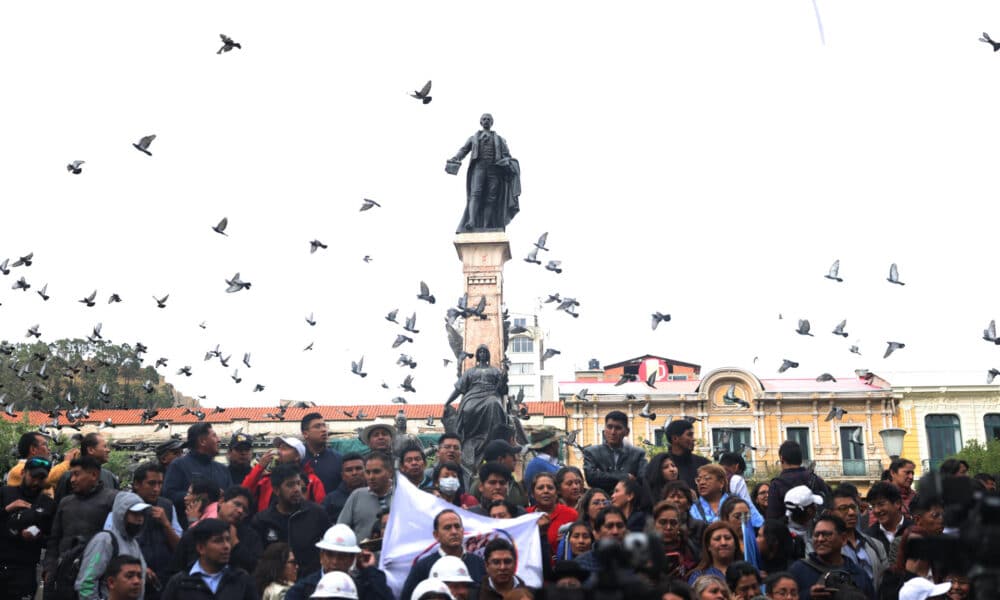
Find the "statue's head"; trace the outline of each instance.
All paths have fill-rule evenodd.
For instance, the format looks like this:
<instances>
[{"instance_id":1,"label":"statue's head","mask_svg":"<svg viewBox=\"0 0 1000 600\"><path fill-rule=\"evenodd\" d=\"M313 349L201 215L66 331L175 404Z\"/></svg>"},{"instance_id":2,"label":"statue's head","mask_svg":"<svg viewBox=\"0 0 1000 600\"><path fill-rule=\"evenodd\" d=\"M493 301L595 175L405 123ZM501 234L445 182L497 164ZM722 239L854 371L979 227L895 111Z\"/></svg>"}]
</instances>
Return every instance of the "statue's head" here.
<instances>
[{"instance_id":1,"label":"statue's head","mask_svg":"<svg viewBox=\"0 0 1000 600\"><path fill-rule=\"evenodd\" d=\"M493 116L489 113L484 113L480 119L480 124L484 130L490 130L493 124Z\"/></svg>"},{"instance_id":2,"label":"statue's head","mask_svg":"<svg viewBox=\"0 0 1000 600\"><path fill-rule=\"evenodd\" d=\"M490 352L488 348L485 344L481 344L477 349L475 353L475 357L477 364L489 364L490 358Z\"/></svg>"}]
</instances>

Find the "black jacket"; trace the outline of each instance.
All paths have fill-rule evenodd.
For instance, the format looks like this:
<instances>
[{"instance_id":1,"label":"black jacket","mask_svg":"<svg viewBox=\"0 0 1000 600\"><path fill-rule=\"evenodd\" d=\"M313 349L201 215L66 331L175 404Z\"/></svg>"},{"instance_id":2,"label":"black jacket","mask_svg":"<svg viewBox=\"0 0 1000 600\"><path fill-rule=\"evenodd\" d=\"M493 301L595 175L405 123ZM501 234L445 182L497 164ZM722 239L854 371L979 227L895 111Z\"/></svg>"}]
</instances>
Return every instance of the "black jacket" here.
<instances>
[{"instance_id":1,"label":"black jacket","mask_svg":"<svg viewBox=\"0 0 1000 600\"><path fill-rule=\"evenodd\" d=\"M332 524L326 512L316 503L305 501L296 512L287 515L279 512L275 506L255 515L250 524L257 533L265 548L272 543L284 542L290 545L300 566L301 571L309 573L320 570L319 552L315 545Z\"/></svg>"},{"instance_id":2,"label":"black jacket","mask_svg":"<svg viewBox=\"0 0 1000 600\"><path fill-rule=\"evenodd\" d=\"M54 499L43 493L32 494L23 484L18 486L5 486L0 489L0 564L23 566L33 568L39 559L47 537L50 533L56 507ZM41 530L40 534L29 542L22 537L20 532L32 526L36 526ZM16 509L9 514L4 508L16 500L24 500L31 504L30 508Z\"/></svg>"},{"instance_id":3,"label":"black jacket","mask_svg":"<svg viewBox=\"0 0 1000 600\"><path fill-rule=\"evenodd\" d=\"M231 567L243 569L249 572L255 569L260 556L263 552L264 547L256 531L246 522L237 526L237 532L238 542L231 550L229 563ZM189 570L193 563L198 557L193 537L189 529L182 535L172 558L163 577L168 578L185 569Z\"/></svg>"},{"instance_id":4,"label":"black jacket","mask_svg":"<svg viewBox=\"0 0 1000 600\"><path fill-rule=\"evenodd\" d=\"M359 598L365 600L396 600L388 586L384 572L373 566L349 573L354 580L357 588ZM318 570L310 574L299 578L295 584L286 592L285 600L308 600L315 590L323 574Z\"/></svg>"},{"instance_id":5,"label":"black jacket","mask_svg":"<svg viewBox=\"0 0 1000 600\"><path fill-rule=\"evenodd\" d=\"M191 575L187 572L178 573L170 579L161 595L162 600L259 600L254 580L246 571L238 568L228 567L225 572L214 595L200 574Z\"/></svg>"},{"instance_id":6,"label":"black jacket","mask_svg":"<svg viewBox=\"0 0 1000 600\"><path fill-rule=\"evenodd\" d=\"M233 483L228 466L216 461L213 457L192 451L170 463L167 469L161 495L174 503L178 518L182 526L187 526L184 497L192 480L200 478L212 481L222 490L229 488Z\"/></svg>"},{"instance_id":7,"label":"black jacket","mask_svg":"<svg viewBox=\"0 0 1000 600\"><path fill-rule=\"evenodd\" d=\"M686 482L692 490L697 490L695 479L697 475L697 471L700 467L710 463L710 460L702 456L689 452L679 455L673 454L672 451L669 455L671 459L677 467L678 471L678 480Z\"/></svg>"},{"instance_id":8,"label":"black jacket","mask_svg":"<svg viewBox=\"0 0 1000 600\"><path fill-rule=\"evenodd\" d=\"M885 550L887 556L890 556L892 545L889 541L878 522L868 528L863 530L863 533L882 544ZM897 529L894 539L896 538L913 524L912 520L904 517Z\"/></svg>"},{"instance_id":9,"label":"black jacket","mask_svg":"<svg viewBox=\"0 0 1000 600\"><path fill-rule=\"evenodd\" d=\"M814 473L800 466L783 470L779 475L770 482L768 503L766 519L781 519L785 517L786 509L784 502L784 497L788 490L801 485L806 485L816 494L829 498L830 494L830 489L822 478Z\"/></svg>"},{"instance_id":10,"label":"black jacket","mask_svg":"<svg viewBox=\"0 0 1000 600\"><path fill-rule=\"evenodd\" d=\"M322 506L327 513L333 523L336 523L340 513L353 490L348 489L346 483L342 481L335 489L327 493L323 501Z\"/></svg>"},{"instance_id":11,"label":"black jacket","mask_svg":"<svg viewBox=\"0 0 1000 600\"><path fill-rule=\"evenodd\" d=\"M409 573L399 596L399 600L411 600L412 594L418 584L428 578L432 567L441 557L438 551L434 550L433 552L416 561ZM478 555L466 553L461 557L469 572L469 577L474 581L471 585L478 588L487 576L484 560ZM478 594L474 594L470 589L469 598L476 598Z\"/></svg>"},{"instance_id":12,"label":"black jacket","mask_svg":"<svg viewBox=\"0 0 1000 600\"><path fill-rule=\"evenodd\" d=\"M600 488L610 494L618 482L628 478L629 473L639 480L644 475L647 461L645 452L638 448L623 445L618 452L619 458L616 466L614 451L606 444L587 446L583 451L584 457L584 469L587 481L590 487Z\"/></svg>"},{"instance_id":13,"label":"black jacket","mask_svg":"<svg viewBox=\"0 0 1000 600\"><path fill-rule=\"evenodd\" d=\"M71 494L61 500L55 513L51 533L48 539L45 560L46 570L51 572L61 554L81 541L85 541L102 529L107 516L112 510L117 490L107 488L99 481L94 490L85 495Z\"/></svg>"}]
</instances>

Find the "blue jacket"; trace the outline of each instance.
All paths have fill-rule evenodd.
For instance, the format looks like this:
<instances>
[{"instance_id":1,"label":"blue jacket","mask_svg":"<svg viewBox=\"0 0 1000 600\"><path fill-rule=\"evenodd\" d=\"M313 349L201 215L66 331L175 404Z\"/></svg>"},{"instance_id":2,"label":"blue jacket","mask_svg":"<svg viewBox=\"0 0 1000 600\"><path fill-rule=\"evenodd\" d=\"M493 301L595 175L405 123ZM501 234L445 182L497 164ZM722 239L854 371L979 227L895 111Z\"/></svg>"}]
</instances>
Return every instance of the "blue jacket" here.
<instances>
[{"instance_id":1,"label":"blue jacket","mask_svg":"<svg viewBox=\"0 0 1000 600\"><path fill-rule=\"evenodd\" d=\"M325 448L320 454L313 454L307 449L307 455L302 462L304 466L307 463L311 465L316 475L323 485L327 495L333 492L341 484L342 460L341 455L329 448Z\"/></svg>"},{"instance_id":2,"label":"blue jacket","mask_svg":"<svg viewBox=\"0 0 1000 600\"><path fill-rule=\"evenodd\" d=\"M815 553L809 553L807 558L796 561L788 570L793 576L797 583L803 598L808 598L809 589L818 582L827 571L840 570L847 572L855 585L864 593L867 598L875 598L875 592L871 578L850 558L844 557L842 566L829 566L824 564Z\"/></svg>"},{"instance_id":3,"label":"blue jacket","mask_svg":"<svg viewBox=\"0 0 1000 600\"><path fill-rule=\"evenodd\" d=\"M184 503L184 497L192 480L200 478L208 479L216 483L222 491L233 485L229 469L225 464L215 461L213 457L205 455L192 451L170 463L166 473L161 495L173 501L179 520L183 520L182 525L186 525L186 519L181 519L186 515Z\"/></svg>"}]
</instances>

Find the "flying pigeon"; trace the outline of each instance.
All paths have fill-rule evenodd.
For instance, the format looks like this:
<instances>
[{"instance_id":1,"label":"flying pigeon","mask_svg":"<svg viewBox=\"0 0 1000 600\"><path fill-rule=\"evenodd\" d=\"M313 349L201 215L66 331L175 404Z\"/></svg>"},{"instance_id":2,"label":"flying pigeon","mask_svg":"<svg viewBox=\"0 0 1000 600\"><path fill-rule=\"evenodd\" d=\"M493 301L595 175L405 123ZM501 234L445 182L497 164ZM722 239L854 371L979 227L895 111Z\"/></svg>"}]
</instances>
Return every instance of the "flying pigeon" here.
<instances>
[{"instance_id":1,"label":"flying pigeon","mask_svg":"<svg viewBox=\"0 0 1000 600\"><path fill-rule=\"evenodd\" d=\"M120 303L122 300L118 293L114 293L109 297L108 304L116 303Z\"/></svg>"},{"instance_id":2,"label":"flying pigeon","mask_svg":"<svg viewBox=\"0 0 1000 600\"><path fill-rule=\"evenodd\" d=\"M356 362L352 361L351 366L351 372L363 378L367 376L367 373L363 372L363 362L364 358L363 356Z\"/></svg>"},{"instance_id":3,"label":"flying pigeon","mask_svg":"<svg viewBox=\"0 0 1000 600\"><path fill-rule=\"evenodd\" d=\"M639 416L650 420L656 420L656 414L650 412L650 402L646 402L642 410L640 411Z\"/></svg>"},{"instance_id":4,"label":"flying pigeon","mask_svg":"<svg viewBox=\"0 0 1000 600\"><path fill-rule=\"evenodd\" d=\"M1000 370L995 368L991 368L988 372L987 377L987 384L992 384L996 376L1000 375Z\"/></svg>"},{"instance_id":5,"label":"flying pigeon","mask_svg":"<svg viewBox=\"0 0 1000 600\"><path fill-rule=\"evenodd\" d=\"M400 354L396 364L402 366L408 366L412 369L417 368L417 362L412 359L413 358L406 354Z\"/></svg>"},{"instance_id":6,"label":"flying pigeon","mask_svg":"<svg viewBox=\"0 0 1000 600\"><path fill-rule=\"evenodd\" d=\"M861 354L857 345L851 345L849 349L850 352L856 354L860 356Z\"/></svg>"},{"instance_id":7,"label":"flying pigeon","mask_svg":"<svg viewBox=\"0 0 1000 600\"><path fill-rule=\"evenodd\" d=\"M357 420L361 420L365 419L368 415L364 413L363 409L360 409L357 414L356 417Z\"/></svg>"},{"instance_id":8,"label":"flying pigeon","mask_svg":"<svg viewBox=\"0 0 1000 600\"><path fill-rule=\"evenodd\" d=\"M832 382L836 383L836 379L832 374L828 373L823 373L816 378L816 382Z\"/></svg>"},{"instance_id":9,"label":"flying pigeon","mask_svg":"<svg viewBox=\"0 0 1000 600\"><path fill-rule=\"evenodd\" d=\"M226 279L225 281L228 285L225 291L228 293L234 293L244 289L250 289L252 284L241 280L239 271L230 279Z\"/></svg>"},{"instance_id":10,"label":"flying pigeon","mask_svg":"<svg viewBox=\"0 0 1000 600\"><path fill-rule=\"evenodd\" d=\"M11 289L20 289L23 291L27 291L31 286L27 283L25 278L22 276L13 284Z\"/></svg>"},{"instance_id":11,"label":"flying pigeon","mask_svg":"<svg viewBox=\"0 0 1000 600\"><path fill-rule=\"evenodd\" d=\"M98 427L98 431L109 428L114 428L115 426L111 418L109 417L102 422Z\"/></svg>"},{"instance_id":12,"label":"flying pigeon","mask_svg":"<svg viewBox=\"0 0 1000 600\"><path fill-rule=\"evenodd\" d=\"M75 160L70 163L66 165L67 171L75 175L78 175L82 173L82 165L86 162L81 160Z\"/></svg>"},{"instance_id":13,"label":"flying pigeon","mask_svg":"<svg viewBox=\"0 0 1000 600\"><path fill-rule=\"evenodd\" d=\"M618 380L613 386L619 386L624 384L624 383L637 381L639 375L631 373L623 373Z\"/></svg>"},{"instance_id":14,"label":"flying pigeon","mask_svg":"<svg viewBox=\"0 0 1000 600\"><path fill-rule=\"evenodd\" d=\"M983 333L983 340L990 342L997 343L996 327L995 320L991 320L989 324Z\"/></svg>"},{"instance_id":15,"label":"flying pigeon","mask_svg":"<svg viewBox=\"0 0 1000 600\"><path fill-rule=\"evenodd\" d=\"M217 51L217 55L226 52L230 52L233 48L242 49L241 45L229 37L224 34L219 34L223 44L223 46Z\"/></svg>"},{"instance_id":16,"label":"flying pigeon","mask_svg":"<svg viewBox=\"0 0 1000 600\"><path fill-rule=\"evenodd\" d=\"M833 334L842 336L846 338L849 334L843 330L846 326L846 319L840 322L834 329L832 332Z\"/></svg>"},{"instance_id":17,"label":"flying pigeon","mask_svg":"<svg viewBox=\"0 0 1000 600\"><path fill-rule=\"evenodd\" d=\"M408 342L412 343L413 339L409 337L402 334L398 334L395 340L392 345L392 348L396 348L404 343Z\"/></svg>"},{"instance_id":18,"label":"flying pigeon","mask_svg":"<svg viewBox=\"0 0 1000 600\"><path fill-rule=\"evenodd\" d=\"M889 275L887 279L890 283L901 285L906 285L899 280L898 271L896 263L892 263L890 267L890 271Z\"/></svg>"},{"instance_id":19,"label":"flying pigeon","mask_svg":"<svg viewBox=\"0 0 1000 600\"><path fill-rule=\"evenodd\" d=\"M420 331L415 329L416 317L415 311L411 316L405 320L404 330L416 334Z\"/></svg>"},{"instance_id":20,"label":"flying pigeon","mask_svg":"<svg viewBox=\"0 0 1000 600\"><path fill-rule=\"evenodd\" d=\"M47 282L41 289L36 291L36 293L44 300L42 301L46 301L50 299L50 297L47 293Z\"/></svg>"},{"instance_id":21,"label":"flying pigeon","mask_svg":"<svg viewBox=\"0 0 1000 600\"><path fill-rule=\"evenodd\" d=\"M432 81L428 80L424 86L420 90L416 90L409 95L414 98L422 101L423 104L428 104L432 101L432 97L429 94L431 89Z\"/></svg>"},{"instance_id":22,"label":"flying pigeon","mask_svg":"<svg viewBox=\"0 0 1000 600\"><path fill-rule=\"evenodd\" d=\"M223 217L218 224L212 227L212 230L221 235L226 235L225 230L228 224L228 217Z\"/></svg>"},{"instance_id":23,"label":"flying pigeon","mask_svg":"<svg viewBox=\"0 0 1000 600\"><path fill-rule=\"evenodd\" d=\"M795 332L801 335L814 336L810 332L811 327L809 321L801 318L798 322L798 327Z\"/></svg>"},{"instance_id":24,"label":"flying pigeon","mask_svg":"<svg viewBox=\"0 0 1000 600\"><path fill-rule=\"evenodd\" d=\"M379 203L375 201L370 199L364 198L362 205L360 209L361 212L369 210L374 207L382 207Z\"/></svg>"},{"instance_id":25,"label":"flying pigeon","mask_svg":"<svg viewBox=\"0 0 1000 600\"><path fill-rule=\"evenodd\" d=\"M11 272L10 271L8 264L9 263L9 259L4 259L2 263L0 263L0 271L3 275L7 275Z\"/></svg>"},{"instance_id":26,"label":"flying pigeon","mask_svg":"<svg viewBox=\"0 0 1000 600\"><path fill-rule=\"evenodd\" d=\"M799 363L787 359L783 359L783 364L778 368L778 373L783 373L790 368L797 368L799 365Z\"/></svg>"},{"instance_id":27,"label":"flying pigeon","mask_svg":"<svg viewBox=\"0 0 1000 600\"><path fill-rule=\"evenodd\" d=\"M562 353L558 350L550 348L545 350L541 358L542 363L543 362L557 355Z\"/></svg>"},{"instance_id":28,"label":"flying pigeon","mask_svg":"<svg viewBox=\"0 0 1000 600\"><path fill-rule=\"evenodd\" d=\"M33 252L21 257L10 266L17 267L22 266L29 267L32 265L33 257Z\"/></svg>"},{"instance_id":29,"label":"flying pigeon","mask_svg":"<svg viewBox=\"0 0 1000 600\"><path fill-rule=\"evenodd\" d=\"M147 150L151 143L156 139L156 135L154 134L143 137L138 143L132 143L133 147L149 156L152 156L151 152Z\"/></svg>"},{"instance_id":30,"label":"flying pigeon","mask_svg":"<svg viewBox=\"0 0 1000 600\"><path fill-rule=\"evenodd\" d=\"M861 427L855 428L850 438L850 442L855 445L860 446L864 446L862 439Z\"/></svg>"},{"instance_id":31,"label":"flying pigeon","mask_svg":"<svg viewBox=\"0 0 1000 600\"><path fill-rule=\"evenodd\" d=\"M651 388L656 389L655 383L656 381L656 372L654 369L648 376L645 381L646 385Z\"/></svg>"},{"instance_id":32,"label":"flying pigeon","mask_svg":"<svg viewBox=\"0 0 1000 600\"><path fill-rule=\"evenodd\" d=\"M397 317L398 309L394 309L388 313L385 317L385 319L391 322L396 323L398 324Z\"/></svg>"},{"instance_id":33,"label":"flying pigeon","mask_svg":"<svg viewBox=\"0 0 1000 600\"><path fill-rule=\"evenodd\" d=\"M575 395L578 399L584 402L588 402L587 396L588 394L588 388L583 388L578 391Z\"/></svg>"},{"instance_id":34,"label":"flying pigeon","mask_svg":"<svg viewBox=\"0 0 1000 600\"><path fill-rule=\"evenodd\" d=\"M234 371L231 377L234 381L234 382L238 384L242 382L242 378L238 376L238 368L233 370Z\"/></svg>"},{"instance_id":35,"label":"flying pigeon","mask_svg":"<svg viewBox=\"0 0 1000 600\"><path fill-rule=\"evenodd\" d=\"M232 356L231 354L224 357L224 358L220 356L219 359L220 364L224 367L228 367L229 360L230 360Z\"/></svg>"},{"instance_id":36,"label":"flying pigeon","mask_svg":"<svg viewBox=\"0 0 1000 600\"><path fill-rule=\"evenodd\" d=\"M888 358L890 354L892 354L895 350L905 348L905 344L897 342L889 341L887 344L887 348L884 354L883 358Z\"/></svg>"},{"instance_id":37,"label":"flying pigeon","mask_svg":"<svg viewBox=\"0 0 1000 600\"><path fill-rule=\"evenodd\" d=\"M652 329L656 330L660 322L668 322L671 320L671 316L669 314L665 314L658 312L654 312L652 315Z\"/></svg>"},{"instance_id":38,"label":"flying pigeon","mask_svg":"<svg viewBox=\"0 0 1000 600\"><path fill-rule=\"evenodd\" d=\"M310 241L310 254L315 253L317 249L327 249L328 245L324 243L317 239L313 239L315 240Z\"/></svg>"},{"instance_id":39,"label":"flying pigeon","mask_svg":"<svg viewBox=\"0 0 1000 600\"><path fill-rule=\"evenodd\" d=\"M39 325L35 324L27 330L25 337L29 337L33 336L36 338L40 338L40 334Z\"/></svg>"},{"instance_id":40,"label":"flying pigeon","mask_svg":"<svg viewBox=\"0 0 1000 600\"><path fill-rule=\"evenodd\" d=\"M840 262L837 258L831 266L828 273L824 277L828 279L834 280L838 282L843 282L843 279L838 276L839 270Z\"/></svg>"},{"instance_id":41,"label":"flying pigeon","mask_svg":"<svg viewBox=\"0 0 1000 600\"><path fill-rule=\"evenodd\" d=\"M837 406L832 406L825 418L827 422L834 420L841 420L848 411L844 409Z\"/></svg>"},{"instance_id":42,"label":"flying pigeon","mask_svg":"<svg viewBox=\"0 0 1000 600\"><path fill-rule=\"evenodd\" d=\"M251 353L247 352L249 353L244 353L242 362L247 368L251 368L250 361L250 359Z\"/></svg>"},{"instance_id":43,"label":"flying pigeon","mask_svg":"<svg viewBox=\"0 0 1000 600\"><path fill-rule=\"evenodd\" d=\"M153 393L154 391L154 386L153 386L151 381L150 380L146 380L143 384L143 389L148 393Z\"/></svg>"},{"instance_id":44,"label":"flying pigeon","mask_svg":"<svg viewBox=\"0 0 1000 600\"><path fill-rule=\"evenodd\" d=\"M552 294L548 295L548 298L543 303L561 302L560 294L558 293L554 293L556 294Z\"/></svg>"},{"instance_id":45,"label":"flying pigeon","mask_svg":"<svg viewBox=\"0 0 1000 600\"><path fill-rule=\"evenodd\" d=\"M77 302L84 303L88 307L93 307L95 304L95 300L97 291L95 289L90 295L83 298Z\"/></svg>"},{"instance_id":46,"label":"flying pigeon","mask_svg":"<svg viewBox=\"0 0 1000 600\"><path fill-rule=\"evenodd\" d=\"M413 379L413 375L407 375L404 379L403 383L399 386L405 391L410 392L416 392L412 385Z\"/></svg>"},{"instance_id":47,"label":"flying pigeon","mask_svg":"<svg viewBox=\"0 0 1000 600\"><path fill-rule=\"evenodd\" d=\"M365 263L369 263L373 260L371 256L370 255L366 255L362 258Z\"/></svg>"},{"instance_id":48,"label":"flying pigeon","mask_svg":"<svg viewBox=\"0 0 1000 600\"><path fill-rule=\"evenodd\" d=\"M314 313L310 313L310 315L305 319L307 323L311 326L315 326L316 325L316 321L314 317Z\"/></svg>"},{"instance_id":49,"label":"flying pigeon","mask_svg":"<svg viewBox=\"0 0 1000 600\"><path fill-rule=\"evenodd\" d=\"M103 339L101 333L102 327L102 323L98 322L92 329L92 335L88 339L93 342L93 341Z\"/></svg>"},{"instance_id":50,"label":"flying pigeon","mask_svg":"<svg viewBox=\"0 0 1000 600\"><path fill-rule=\"evenodd\" d=\"M179 375L184 375L190 377L192 374L191 367L189 366L184 366L176 372Z\"/></svg>"},{"instance_id":51,"label":"flying pigeon","mask_svg":"<svg viewBox=\"0 0 1000 600\"><path fill-rule=\"evenodd\" d=\"M739 396L736 392L736 384L731 384L727 390L723 397L724 402L729 403L736 404L744 408L750 408L750 403Z\"/></svg>"},{"instance_id":52,"label":"flying pigeon","mask_svg":"<svg viewBox=\"0 0 1000 600\"><path fill-rule=\"evenodd\" d=\"M169 298L169 293L162 298L156 298L154 295L153 297L156 302L158 308L165 308L167 299Z\"/></svg>"},{"instance_id":53,"label":"flying pigeon","mask_svg":"<svg viewBox=\"0 0 1000 600\"><path fill-rule=\"evenodd\" d=\"M254 392L259 392L264 391L265 387L264 385L260 384L255 384L253 391Z\"/></svg>"},{"instance_id":54,"label":"flying pigeon","mask_svg":"<svg viewBox=\"0 0 1000 600\"><path fill-rule=\"evenodd\" d=\"M407 400L403 397L395 397L391 399L391 403L402 404L406 404Z\"/></svg>"},{"instance_id":55,"label":"flying pigeon","mask_svg":"<svg viewBox=\"0 0 1000 600\"><path fill-rule=\"evenodd\" d=\"M313 350L314 344L314 342L310 342L303 350L304 351L309 351Z\"/></svg>"},{"instance_id":56,"label":"flying pigeon","mask_svg":"<svg viewBox=\"0 0 1000 600\"><path fill-rule=\"evenodd\" d=\"M431 304L435 304L436 300L434 296L430 294L429 288L425 282L421 281L420 284L420 294L416 295L418 299L427 301Z\"/></svg>"},{"instance_id":57,"label":"flying pigeon","mask_svg":"<svg viewBox=\"0 0 1000 600\"><path fill-rule=\"evenodd\" d=\"M554 272L558 274L562 273L562 269L560 267L562 261L555 260L551 260L546 264L545 269Z\"/></svg>"},{"instance_id":58,"label":"flying pigeon","mask_svg":"<svg viewBox=\"0 0 1000 600\"><path fill-rule=\"evenodd\" d=\"M985 32L983 32L982 37L979 38L979 41L990 44L993 48L993 51L996 52L1000 49L1000 43L993 41L989 35Z\"/></svg>"}]
</instances>

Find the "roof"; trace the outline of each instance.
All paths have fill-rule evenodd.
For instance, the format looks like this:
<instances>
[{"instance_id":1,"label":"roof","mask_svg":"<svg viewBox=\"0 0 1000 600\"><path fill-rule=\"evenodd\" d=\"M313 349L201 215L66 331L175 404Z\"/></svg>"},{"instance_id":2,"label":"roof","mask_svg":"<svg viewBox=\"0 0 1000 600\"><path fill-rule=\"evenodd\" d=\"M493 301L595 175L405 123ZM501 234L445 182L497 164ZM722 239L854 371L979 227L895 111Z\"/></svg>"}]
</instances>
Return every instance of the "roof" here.
<instances>
[{"instance_id":1,"label":"roof","mask_svg":"<svg viewBox=\"0 0 1000 600\"><path fill-rule=\"evenodd\" d=\"M993 384L987 384L987 369L970 371L879 371L874 374L889 383L893 388L910 387L925 387L932 388L964 386L973 387L982 387L989 386L1000 390L1000 378L997 378Z\"/></svg>"},{"instance_id":2,"label":"roof","mask_svg":"<svg viewBox=\"0 0 1000 600\"><path fill-rule=\"evenodd\" d=\"M676 380L656 381L654 390L641 382L629 382L617 387L614 381L595 382L591 381L567 381L559 383L561 396L571 396L586 388L589 395L621 395L632 394L640 397L651 395L696 394L700 385L704 380L690 379L688 380ZM877 391L888 392L890 388L869 384L853 375L837 378L836 382L818 382L812 378L792 379L768 379L760 380L765 393L814 393L821 392L844 393L861 393Z\"/></svg>"},{"instance_id":3,"label":"roof","mask_svg":"<svg viewBox=\"0 0 1000 600\"><path fill-rule=\"evenodd\" d=\"M646 359L651 358L659 359L671 364L695 368L700 370L701 365L694 364L655 355L647 354L604 366L603 365L603 370L614 368L626 365L635 364L641 362Z\"/></svg>"},{"instance_id":4,"label":"roof","mask_svg":"<svg viewBox=\"0 0 1000 600\"><path fill-rule=\"evenodd\" d=\"M284 414L286 422L297 422L308 413L319 412L326 421L367 421L377 418L393 418L401 407L408 419L424 419L430 416L441 418L443 411L443 404L384 405L354 405L320 406L304 408L288 408ZM217 413L213 407L200 407L205 414L204 423L228 423L234 421L273 422L265 414L278 412L276 407L228 407ZM142 409L91 409L89 417L77 422L88 424L100 424L110 417L115 425L141 425ZM561 402L525 402L529 415L548 417L564 417L565 411ZM150 422L165 421L176 423L195 423L199 420L183 408L162 408ZM47 411L28 411L29 423L33 426L51 423ZM23 421L24 413L20 411L14 419L0 411L0 417L7 422ZM59 425L69 424L63 413L59 418ZM361 410L366 417L360 420L355 417Z\"/></svg>"}]
</instances>

